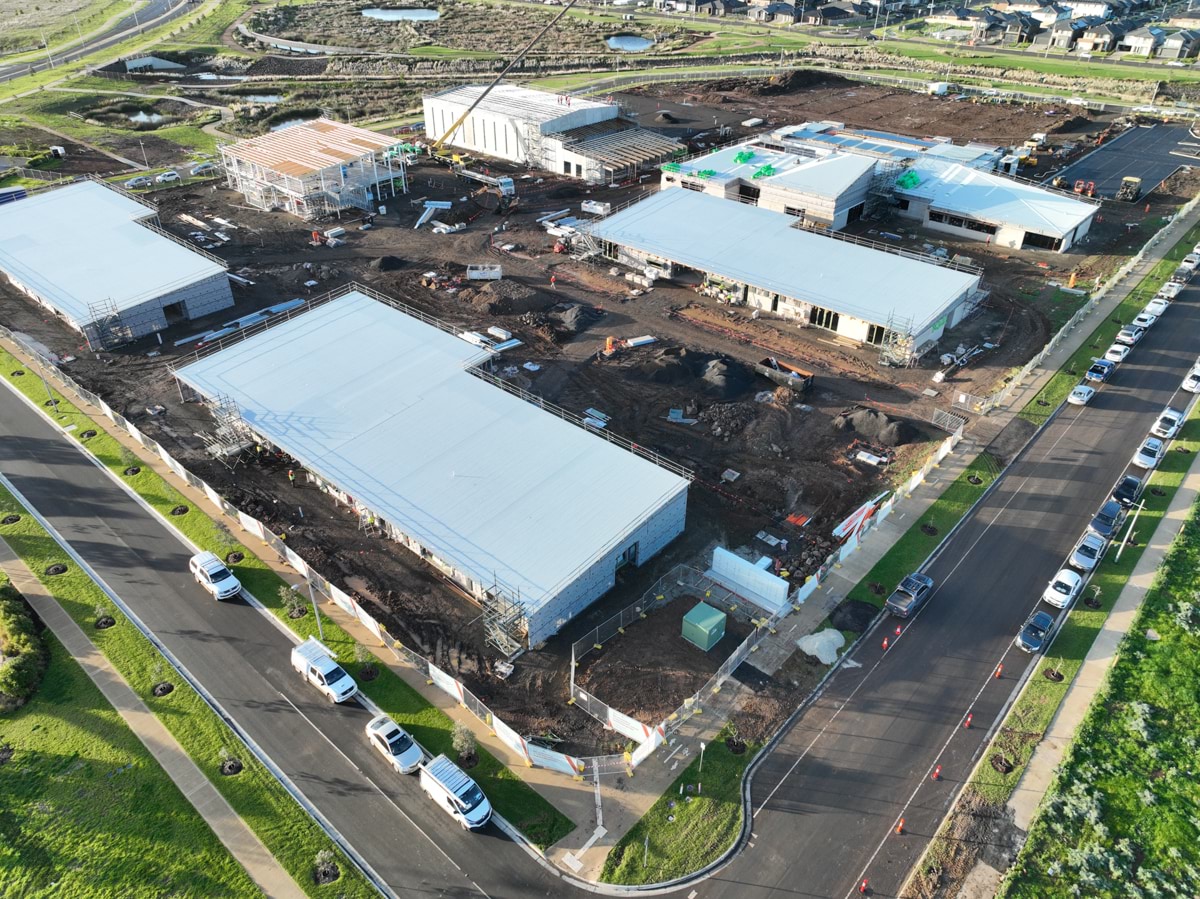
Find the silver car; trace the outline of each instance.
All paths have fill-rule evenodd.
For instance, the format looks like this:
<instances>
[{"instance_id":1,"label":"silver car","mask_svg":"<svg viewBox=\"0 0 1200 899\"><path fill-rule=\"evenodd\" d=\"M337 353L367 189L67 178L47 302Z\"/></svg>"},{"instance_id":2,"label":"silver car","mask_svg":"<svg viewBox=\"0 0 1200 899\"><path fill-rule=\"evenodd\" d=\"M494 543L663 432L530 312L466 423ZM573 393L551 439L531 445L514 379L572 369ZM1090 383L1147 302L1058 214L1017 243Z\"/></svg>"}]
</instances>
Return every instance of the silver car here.
<instances>
[{"instance_id":1,"label":"silver car","mask_svg":"<svg viewBox=\"0 0 1200 899\"><path fill-rule=\"evenodd\" d=\"M1079 573L1068 568L1064 568L1058 572L1050 582L1042 596L1042 601L1057 608L1066 608L1070 606L1078 595L1082 587L1083 579Z\"/></svg>"},{"instance_id":2,"label":"silver car","mask_svg":"<svg viewBox=\"0 0 1200 899\"><path fill-rule=\"evenodd\" d=\"M1160 463L1165 452L1165 446L1162 440L1156 437L1148 437L1134 455L1131 461L1132 465L1144 469L1153 469Z\"/></svg>"},{"instance_id":3,"label":"silver car","mask_svg":"<svg viewBox=\"0 0 1200 899\"><path fill-rule=\"evenodd\" d=\"M1182 426L1184 419L1183 412L1168 405L1163 411L1151 429L1151 434L1166 440L1173 439L1178 433Z\"/></svg>"},{"instance_id":4,"label":"silver car","mask_svg":"<svg viewBox=\"0 0 1200 899\"><path fill-rule=\"evenodd\" d=\"M1094 533L1088 532L1078 541L1069 558L1069 564L1073 567L1085 572L1094 570L1107 552L1108 541Z\"/></svg>"},{"instance_id":5,"label":"silver car","mask_svg":"<svg viewBox=\"0 0 1200 899\"><path fill-rule=\"evenodd\" d=\"M410 735L387 715L378 715L365 726L366 737L370 743L398 773L407 774L415 772L424 759L423 750Z\"/></svg>"}]
</instances>

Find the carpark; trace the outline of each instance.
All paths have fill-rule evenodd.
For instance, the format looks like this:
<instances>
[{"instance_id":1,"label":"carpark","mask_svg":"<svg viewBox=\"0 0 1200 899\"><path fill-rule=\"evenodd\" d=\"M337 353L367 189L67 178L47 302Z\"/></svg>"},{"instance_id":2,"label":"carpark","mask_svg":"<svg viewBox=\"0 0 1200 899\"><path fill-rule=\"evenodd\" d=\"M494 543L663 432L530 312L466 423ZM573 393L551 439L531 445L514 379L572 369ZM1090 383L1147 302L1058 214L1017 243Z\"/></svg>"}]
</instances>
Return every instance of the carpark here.
<instances>
[{"instance_id":1,"label":"carpark","mask_svg":"<svg viewBox=\"0 0 1200 899\"><path fill-rule=\"evenodd\" d=\"M1095 196L1109 198L1114 196L1124 177L1138 177L1142 179L1142 195L1148 193L1182 166L1190 165L1194 151L1183 146L1190 136L1188 126L1157 124L1132 128L1109 141L1077 162L1058 172L1054 175L1064 179L1071 185L1080 180L1095 184ZM1185 155L1173 155L1178 152Z\"/></svg>"}]
</instances>

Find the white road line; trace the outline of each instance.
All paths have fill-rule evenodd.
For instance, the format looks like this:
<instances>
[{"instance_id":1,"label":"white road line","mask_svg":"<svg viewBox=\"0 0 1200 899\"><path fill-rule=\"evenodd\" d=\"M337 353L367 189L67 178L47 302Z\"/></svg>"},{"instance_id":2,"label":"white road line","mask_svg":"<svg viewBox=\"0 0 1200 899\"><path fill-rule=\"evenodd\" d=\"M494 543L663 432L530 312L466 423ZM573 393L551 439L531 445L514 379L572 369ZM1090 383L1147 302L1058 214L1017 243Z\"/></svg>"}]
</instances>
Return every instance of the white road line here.
<instances>
[{"instance_id":1,"label":"white road line","mask_svg":"<svg viewBox=\"0 0 1200 899\"><path fill-rule=\"evenodd\" d=\"M596 815L596 822L598 827L603 827L603 820L602 797L601 795L599 773L597 772L594 777L594 788Z\"/></svg>"},{"instance_id":2,"label":"white road line","mask_svg":"<svg viewBox=\"0 0 1200 899\"><path fill-rule=\"evenodd\" d=\"M462 867L426 832L368 775L318 726L283 693L277 691L287 704L310 725L317 734L355 770L415 829L448 861L470 882L481 895L490 899L492 898L469 877Z\"/></svg>"}]
</instances>

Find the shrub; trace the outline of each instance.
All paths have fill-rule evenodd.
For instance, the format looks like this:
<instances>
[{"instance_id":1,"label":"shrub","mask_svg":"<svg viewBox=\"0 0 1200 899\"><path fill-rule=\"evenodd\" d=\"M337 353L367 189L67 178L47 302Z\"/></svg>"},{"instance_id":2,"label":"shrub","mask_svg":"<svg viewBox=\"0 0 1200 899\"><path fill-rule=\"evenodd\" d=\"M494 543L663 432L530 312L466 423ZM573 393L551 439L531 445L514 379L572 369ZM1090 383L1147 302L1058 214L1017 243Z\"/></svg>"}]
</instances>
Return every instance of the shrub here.
<instances>
[{"instance_id":1,"label":"shrub","mask_svg":"<svg viewBox=\"0 0 1200 899\"><path fill-rule=\"evenodd\" d=\"M10 711L23 705L36 691L45 669L45 649L30 609L13 587L7 583L0 586L0 710Z\"/></svg>"},{"instance_id":2,"label":"shrub","mask_svg":"<svg viewBox=\"0 0 1200 899\"><path fill-rule=\"evenodd\" d=\"M475 754L476 746L476 741L474 733L468 725L461 721L455 723L452 732L452 747L457 752L460 759L467 759Z\"/></svg>"}]
</instances>

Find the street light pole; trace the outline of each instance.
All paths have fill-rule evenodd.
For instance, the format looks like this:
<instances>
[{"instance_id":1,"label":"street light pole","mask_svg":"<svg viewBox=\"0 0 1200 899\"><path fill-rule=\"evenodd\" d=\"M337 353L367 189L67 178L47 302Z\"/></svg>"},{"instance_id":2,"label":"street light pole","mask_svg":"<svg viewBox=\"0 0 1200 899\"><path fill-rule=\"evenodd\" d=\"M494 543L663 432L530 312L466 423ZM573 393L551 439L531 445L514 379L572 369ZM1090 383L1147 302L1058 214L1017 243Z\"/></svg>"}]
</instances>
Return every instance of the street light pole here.
<instances>
[{"instance_id":1,"label":"street light pole","mask_svg":"<svg viewBox=\"0 0 1200 899\"><path fill-rule=\"evenodd\" d=\"M312 582L311 574L306 573L306 579L308 586L308 590L317 625L319 640L323 643L324 639L320 613L315 599L315 595ZM298 592L301 585L295 583L290 589Z\"/></svg>"},{"instance_id":2,"label":"street light pole","mask_svg":"<svg viewBox=\"0 0 1200 899\"><path fill-rule=\"evenodd\" d=\"M704 752L706 744L702 741L700 743L700 756L698 772L697 796L702 794L702 775Z\"/></svg>"}]
</instances>

